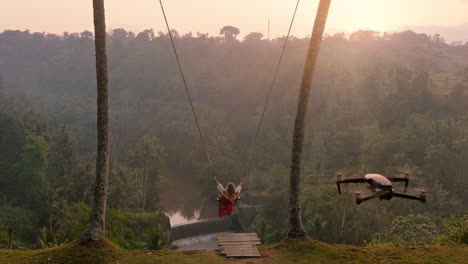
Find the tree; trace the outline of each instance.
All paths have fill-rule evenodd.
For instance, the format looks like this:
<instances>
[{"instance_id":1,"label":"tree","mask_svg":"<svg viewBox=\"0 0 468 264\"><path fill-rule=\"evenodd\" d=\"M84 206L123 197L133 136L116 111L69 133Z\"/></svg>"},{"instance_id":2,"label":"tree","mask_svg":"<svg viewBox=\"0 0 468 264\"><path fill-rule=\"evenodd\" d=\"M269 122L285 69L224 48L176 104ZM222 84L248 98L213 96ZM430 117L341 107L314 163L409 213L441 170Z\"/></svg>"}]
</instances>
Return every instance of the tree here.
<instances>
[{"instance_id":1,"label":"tree","mask_svg":"<svg viewBox=\"0 0 468 264\"><path fill-rule=\"evenodd\" d=\"M87 31L83 31L81 34L81 38L90 39L94 38L93 37L93 33L89 31L85 30Z\"/></svg>"},{"instance_id":2,"label":"tree","mask_svg":"<svg viewBox=\"0 0 468 264\"><path fill-rule=\"evenodd\" d=\"M235 40L237 36L240 32L241 31L237 28L233 26L224 26L220 31L220 35L224 35L224 38L227 40Z\"/></svg>"},{"instance_id":3,"label":"tree","mask_svg":"<svg viewBox=\"0 0 468 264\"><path fill-rule=\"evenodd\" d=\"M154 39L154 33L152 29L148 30L144 30L144 31L137 34L136 39L141 41L144 42L148 42Z\"/></svg>"},{"instance_id":4,"label":"tree","mask_svg":"<svg viewBox=\"0 0 468 264\"><path fill-rule=\"evenodd\" d=\"M109 93L108 82L107 60L106 49L106 34L105 17L104 0L93 0L95 36L96 67L97 85L97 148L96 167L95 190L92 210L87 225L80 241L82 243L87 243L104 239L105 225L105 219L109 169L110 135Z\"/></svg>"},{"instance_id":5,"label":"tree","mask_svg":"<svg viewBox=\"0 0 468 264\"><path fill-rule=\"evenodd\" d=\"M17 199L29 205L36 204L40 202L45 190L46 173L48 166L47 156L49 147L44 137L30 134L26 136L26 141L21 152L19 161L16 165L18 172L16 176L16 187L22 191L18 193L18 198Z\"/></svg>"},{"instance_id":6,"label":"tree","mask_svg":"<svg viewBox=\"0 0 468 264\"><path fill-rule=\"evenodd\" d=\"M311 38L305 63L298 104L296 117L294 127L293 142L291 160L290 176L289 213L289 225L288 238L305 238L306 234L302 225L300 201L300 188L303 146L304 136L304 128L307 109L309 97L314 71L327 18L331 0L321 0L319 4Z\"/></svg>"},{"instance_id":7,"label":"tree","mask_svg":"<svg viewBox=\"0 0 468 264\"><path fill-rule=\"evenodd\" d=\"M349 40L352 41L371 41L380 39L379 32L371 30L360 30L355 32L354 32L350 35Z\"/></svg>"},{"instance_id":8,"label":"tree","mask_svg":"<svg viewBox=\"0 0 468 264\"><path fill-rule=\"evenodd\" d=\"M263 34L258 32L252 32L245 36L244 41L259 41L263 38Z\"/></svg>"},{"instance_id":9,"label":"tree","mask_svg":"<svg viewBox=\"0 0 468 264\"><path fill-rule=\"evenodd\" d=\"M139 188L137 203L138 208L145 210L154 210L157 208L159 188L160 179L159 178L160 170L164 162L164 149L161 145L157 137L149 135L145 135L136 145L130 156L131 162L137 174Z\"/></svg>"},{"instance_id":10,"label":"tree","mask_svg":"<svg viewBox=\"0 0 468 264\"><path fill-rule=\"evenodd\" d=\"M437 229L435 225L428 217L421 215L410 215L406 216L398 216L393 220L391 225L384 235L383 240L387 242L398 244L431 244L438 234Z\"/></svg>"},{"instance_id":11,"label":"tree","mask_svg":"<svg viewBox=\"0 0 468 264\"><path fill-rule=\"evenodd\" d=\"M11 206L10 204L0 205L0 226L5 226L7 230L8 242L8 248L11 249L13 248L14 238L15 237L22 239L30 240L34 235L34 227L36 224L37 218L31 210L26 209L18 207Z\"/></svg>"}]
</instances>

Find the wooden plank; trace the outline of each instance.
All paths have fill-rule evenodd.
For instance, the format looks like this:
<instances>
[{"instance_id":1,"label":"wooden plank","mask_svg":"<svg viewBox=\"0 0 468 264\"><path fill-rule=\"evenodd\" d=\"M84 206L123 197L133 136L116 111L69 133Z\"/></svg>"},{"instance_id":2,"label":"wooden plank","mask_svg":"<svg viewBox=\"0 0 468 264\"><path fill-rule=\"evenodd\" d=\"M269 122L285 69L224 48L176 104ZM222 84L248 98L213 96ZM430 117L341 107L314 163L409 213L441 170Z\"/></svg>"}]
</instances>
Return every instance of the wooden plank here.
<instances>
[{"instance_id":1,"label":"wooden plank","mask_svg":"<svg viewBox=\"0 0 468 264\"><path fill-rule=\"evenodd\" d=\"M219 236L215 238L220 239L227 238L242 237L251 237L258 238L258 236L256 235L234 235L236 236L232 235L234 236Z\"/></svg>"},{"instance_id":2,"label":"wooden plank","mask_svg":"<svg viewBox=\"0 0 468 264\"><path fill-rule=\"evenodd\" d=\"M222 245L221 247L224 249L230 249L245 248L249 249L252 248L256 248L256 245L250 244L251 245L245 244L241 245Z\"/></svg>"},{"instance_id":3,"label":"wooden plank","mask_svg":"<svg viewBox=\"0 0 468 264\"><path fill-rule=\"evenodd\" d=\"M229 248L222 248L221 251L250 251L257 250L256 248L252 247L231 247Z\"/></svg>"},{"instance_id":4,"label":"wooden plank","mask_svg":"<svg viewBox=\"0 0 468 264\"><path fill-rule=\"evenodd\" d=\"M238 244L242 243L247 244L253 244L257 245L262 243L261 242L260 240L252 240L248 241L244 240L226 240L224 241L218 241L217 243L218 245L235 244L237 243Z\"/></svg>"},{"instance_id":5,"label":"wooden plank","mask_svg":"<svg viewBox=\"0 0 468 264\"><path fill-rule=\"evenodd\" d=\"M219 250L222 252L256 252L259 250L255 247L230 247L228 248L223 248Z\"/></svg>"},{"instance_id":6,"label":"wooden plank","mask_svg":"<svg viewBox=\"0 0 468 264\"><path fill-rule=\"evenodd\" d=\"M250 248L252 249L240 250L241 249L237 250L221 250L221 253L235 253L244 252L246 253L257 252L259 251L255 248Z\"/></svg>"},{"instance_id":7,"label":"wooden plank","mask_svg":"<svg viewBox=\"0 0 468 264\"><path fill-rule=\"evenodd\" d=\"M255 256L260 256L260 253L259 252L255 252L251 251L253 252L226 252L222 254L225 255L226 255L230 257L233 256L233 257L240 256L250 257Z\"/></svg>"},{"instance_id":8,"label":"wooden plank","mask_svg":"<svg viewBox=\"0 0 468 264\"><path fill-rule=\"evenodd\" d=\"M236 236L234 237L227 237L217 238L215 239L219 241L232 240L244 240L248 241L255 240L260 240L260 238L252 236L246 236L244 237L240 236Z\"/></svg>"},{"instance_id":9,"label":"wooden plank","mask_svg":"<svg viewBox=\"0 0 468 264\"><path fill-rule=\"evenodd\" d=\"M227 239L217 240L218 244L220 242L257 242L261 240L257 239L247 239L229 238L231 239Z\"/></svg>"},{"instance_id":10,"label":"wooden plank","mask_svg":"<svg viewBox=\"0 0 468 264\"><path fill-rule=\"evenodd\" d=\"M224 245L219 245L219 246L224 248L235 247L248 247L253 248L257 246L258 245L250 244L244 243L246 244L240 244Z\"/></svg>"},{"instance_id":11,"label":"wooden plank","mask_svg":"<svg viewBox=\"0 0 468 264\"><path fill-rule=\"evenodd\" d=\"M256 244L260 243L261 245L261 241L259 240L242 240L230 239L232 240L228 240L218 241L218 245L222 244L231 243L231 244L238 243L247 243Z\"/></svg>"},{"instance_id":12,"label":"wooden plank","mask_svg":"<svg viewBox=\"0 0 468 264\"><path fill-rule=\"evenodd\" d=\"M238 245L247 244L258 245L263 244L259 241L221 241L216 244L223 246L221 245Z\"/></svg>"},{"instance_id":13,"label":"wooden plank","mask_svg":"<svg viewBox=\"0 0 468 264\"><path fill-rule=\"evenodd\" d=\"M245 236L249 235L256 236L258 235L255 233L224 233L222 234L218 234L217 237L230 236Z\"/></svg>"},{"instance_id":14,"label":"wooden plank","mask_svg":"<svg viewBox=\"0 0 468 264\"><path fill-rule=\"evenodd\" d=\"M237 244L232 243L228 243L218 244L218 247L233 246L237 246L250 245L254 246L261 245L261 243L260 242L257 242L253 243L235 243Z\"/></svg>"},{"instance_id":15,"label":"wooden plank","mask_svg":"<svg viewBox=\"0 0 468 264\"><path fill-rule=\"evenodd\" d=\"M259 242L255 243L244 243L230 244L232 243L224 244L218 244L218 247L231 247L236 246L240 247L245 246L250 246L254 247L258 245L261 245L261 243Z\"/></svg>"},{"instance_id":16,"label":"wooden plank","mask_svg":"<svg viewBox=\"0 0 468 264\"><path fill-rule=\"evenodd\" d=\"M245 240L233 239L235 240L229 239L231 240L217 240L217 243L249 243L262 242L258 239L252 240L248 239L250 240Z\"/></svg>"},{"instance_id":17,"label":"wooden plank","mask_svg":"<svg viewBox=\"0 0 468 264\"><path fill-rule=\"evenodd\" d=\"M259 236L227 236L225 237L218 237L215 239L220 240L234 239L238 239L255 240L259 240L261 239L257 237Z\"/></svg>"},{"instance_id":18,"label":"wooden plank","mask_svg":"<svg viewBox=\"0 0 468 264\"><path fill-rule=\"evenodd\" d=\"M226 256L229 257L259 257L261 256L259 252L252 252L244 253L238 252L240 253L227 253Z\"/></svg>"},{"instance_id":19,"label":"wooden plank","mask_svg":"<svg viewBox=\"0 0 468 264\"><path fill-rule=\"evenodd\" d=\"M252 248L248 249L228 249L220 251L223 253L224 252L232 252L230 253L235 252L257 252L259 251L255 248Z\"/></svg>"},{"instance_id":20,"label":"wooden plank","mask_svg":"<svg viewBox=\"0 0 468 264\"><path fill-rule=\"evenodd\" d=\"M261 256L256 246L262 243L256 233L228 233L226 234L217 234L216 238L218 246L222 254L228 257L259 257Z\"/></svg>"},{"instance_id":21,"label":"wooden plank","mask_svg":"<svg viewBox=\"0 0 468 264\"><path fill-rule=\"evenodd\" d=\"M258 240L243 240L239 241L233 240L219 240L217 241L218 245L221 244L228 244L245 243L255 244L259 245L258 243L262 244L262 241Z\"/></svg>"},{"instance_id":22,"label":"wooden plank","mask_svg":"<svg viewBox=\"0 0 468 264\"><path fill-rule=\"evenodd\" d=\"M227 239L225 240L220 240L216 241L219 243L234 242L248 242L252 243L261 242L260 240L247 240L243 239L245 240L239 239Z\"/></svg>"},{"instance_id":23,"label":"wooden plank","mask_svg":"<svg viewBox=\"0 0 468 264\"><path fill-rule=\"evenodd\" d=\"M252 235L239 235L235 236L220 236L215 238L219 240L228 239L237 238L254 239L259 239L257 240L261 239L259 237L255 235L256 236Z\"/></svg>"},{"instance_id":24,"label":"wooden plank","mask_svg":"<svg viewBox=\"0 0 468 264\"><path fill-rule=\"evenodd\" d=\"M260 253L259 252L255 252L251 251L253 252L225 252L224 255L231 256L260 256Z\"/></svg>"}]
</instances>

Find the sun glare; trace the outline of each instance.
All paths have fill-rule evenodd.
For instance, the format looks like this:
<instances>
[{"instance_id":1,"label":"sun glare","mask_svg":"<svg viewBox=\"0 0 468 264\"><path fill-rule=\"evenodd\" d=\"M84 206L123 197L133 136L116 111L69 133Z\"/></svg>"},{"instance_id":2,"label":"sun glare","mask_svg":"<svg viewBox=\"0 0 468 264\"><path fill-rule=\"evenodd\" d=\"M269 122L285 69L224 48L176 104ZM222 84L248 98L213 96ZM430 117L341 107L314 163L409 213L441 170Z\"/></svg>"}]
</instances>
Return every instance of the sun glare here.
<instances>
[{"instance_id":1,"label":"sun glare","mask_svg":"<svg viewBox=\"0 0 468 264\"><path fill-rule=\"evenodd\" d=\"M334 25L334 27L342 29L346 31L365 30L373 30L381 32L394 29L398 23L397 18L394 14L393 5L384 5L385 1L378 1L358 0L356 1L340 1L334 3L334 11L332 12L332 16L330 20Z\"/></svg>"}]
</instances>

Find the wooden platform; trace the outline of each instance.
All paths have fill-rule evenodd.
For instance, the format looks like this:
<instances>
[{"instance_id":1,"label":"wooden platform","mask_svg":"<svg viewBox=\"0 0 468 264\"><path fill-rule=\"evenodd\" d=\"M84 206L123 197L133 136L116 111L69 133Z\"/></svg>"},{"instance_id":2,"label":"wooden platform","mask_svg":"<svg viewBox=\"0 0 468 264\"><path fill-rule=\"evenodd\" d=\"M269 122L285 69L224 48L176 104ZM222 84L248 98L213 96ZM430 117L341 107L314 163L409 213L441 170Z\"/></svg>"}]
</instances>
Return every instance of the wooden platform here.
<instances>
[{"instance_id":1,"label":"wooden platform","mask_svg":"<svg viewBox=\"0 0 468 264\"><path fill-rule=\"evenodd\" d=\"M262 243L256 233L225 233L223 234L218 234L216 237L218 247L222 254L228 257L259 257L261 256L256 246Z\"/></svg>"}]
</instances>

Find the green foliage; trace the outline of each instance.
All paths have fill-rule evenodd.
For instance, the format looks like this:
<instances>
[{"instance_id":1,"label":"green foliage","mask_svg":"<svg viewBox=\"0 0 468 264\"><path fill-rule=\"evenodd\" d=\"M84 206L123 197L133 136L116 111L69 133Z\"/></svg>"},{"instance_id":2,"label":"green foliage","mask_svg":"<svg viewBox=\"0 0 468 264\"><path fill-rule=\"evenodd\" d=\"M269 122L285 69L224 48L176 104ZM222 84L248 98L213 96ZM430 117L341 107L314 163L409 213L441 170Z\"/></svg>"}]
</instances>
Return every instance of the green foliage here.
<instances>
[{"instance_id":1,"label":"green foliage","mask_svg":"<svg viewBox=\"0 0 468 264\"><path fill-rule=\"evenodd\" d=\"M444 243L449 242L453 242L461 244L468 244L468 215L464 215L463 217L455 220L449 221L444 225L443 230L443 234L439 239L440 241Z\"/></svg>"},{"instance_id":2,"label":"green foliage","mask_svg":"<svg viewBox=\"0 0 468 264\"><path fill-rule=\"evenodd\" d=\"M303 224L310 235L325 242L358 244L375 239L399 216L424 215L439 227L458 211L466 211L468 176L468 125L466 47L445 44L438 36L428 36L410 31L380 35L372 31L359 31L347 37L340 34L324 37L319 60L305 136L302 191ZM1 203L33 211L35 215L29 243L35 243L40 228L46 225L48 232L78 239L86 221L93 191L95 144L95 80L92 33L88 32L58 35L15 31L0 32L2 89L0 95L0 185ZM192 187L210 199L214 188L208 183L210 173L172 55L167 51L168 39L166 34L155 35L150 29L137 34L118 28L109 33L109 70L112 87L112 155L108 207L121 213L109 212L109 237L128 248L150 247L153 239L157 240L157 222L133 212L158 212L162 207L159 197L166 185L163 167L179 171L186 179L200 184ZM236 181L240 170L247 165L248 151L265 99L265 86L271 82L271 75L284 39L264 40L259 33L246 34L245 41L236 41L237 27L224 27L220 37L204 34L177 36L189 83L193 88L193 98L211 157L220 181ZM264 241L280 241L287 230L288 187L291 135L303 63L308 39L291 38L281 71L251 160L242 201L261 205L254 230L260 233ZM412 171L410 186L428 189L426 204L403 200L381 201L373 200L356 207L352 191L368 192L359 185L348 186L345 195L337 196L333 176L339 171L348 176L361 176L366 172L375 172L390 176L397 176L403 169ZM442 91L437 76L456 76L458 80L449 80Z\"/></svg>"},{"instance_id":3,"label":"green foliage","mask_svg":"<svg viewBox=\"0 0 468 264\"><path fill-rule=\"evenodd\" d=\"M0 222L0 248L7 248L8 244L8 230L7 226Z\"/></svg>"},{"instance_id":4,"label":"green foliage","mask_svg":"<svg viewBox=\"0 0 468 264\"><path fill-rule=\"evenodd\" d=\"M106 238L120 246L127 249L143 249L145 245L143 242L138 240L133 231L129 226L130 218L127 214L111 209L107 211L106 218Z\"/></svg>"},{"instance_id":5,"label":"green foliage","mask_svg":"<svg viewBox=\"0 0 468 264\"><path fill-rule=\"evenodd\" d=\"M112 209L108 209L106 215L106 236L109 240L126 249L140 249L151 248L156 246L159 248L165 243L163 236L159 227L162 223L163 218L161 213L125 213ZM71 218L66 220L65 223L64 235L70 240L75 240L80 238L89 217L90 209L89 207L82 203L73 205ZM156 236L159 236L158 241L154 241Z\"/></svg>"},{"instance_id":6,"label":"green foliage","mask_svg":"<svg viewBox=\"0 0 468 264\"><path fill-rule=\"evenodd\" d=\"M25 202L32 202L41 199L44 193L43 191L46 183L45 175L48 164L47 154L48 150L48 144L43 136L28 134L25 139L26 141L21 153L19 162L16 166L18 171L17 182L17 188L23 191L22 196Z\"/></svg>"},{"instance_id":7,"label":"green foliage","mask_svg":"<svg viewBox=\"0 0 468 264\"><path fill-rule=\"evenodd\" d=\"M150 236L149 249L156 250L158 250L162 248L162 247L165 243L165 238L164 234L160 228L161 227L157 227L153 229Z\"/></svg>"},{"instance_id":8,"label":"green foliage","mask_svg":"<svg viewBox=\"0 0 468 264\"><path fill-rule=\"evenodd\" d=\"M46 227L42 227L39 231L38 237L38 241L40 248L51 248L60 246L69 241L67 238L63 237L64 234L60 234L54 230L50 230Z\"/></svg>"},{"instance_id":9,"label":"green foliage","mask_svg":"<svg viewBox=\"0 0 468 264\"><path fill-rule=\"evenodd\" d=\"M382 241L399 245L426 244L433 244L438 234L436 226L428 217L420 215L409 215L407 216L402 216L396 217L393 221L391 225L385 232L382 237Z\"/></svg>"},{"instance_id":10,"label":"green foliage","mask_svg":"<svg viewBox=\"0 0 468 264\"><path fill-rule=\"evenodd\" d=\"M287 223L287 208L288 204L287 195L287 177L283 177L287 174L287 169L280 166L274 166L262 176L264 177L268 177L269 181L269 189L264 193L258 195L255 199L256 203L264 205L259 210L259 214L256 218L256 224L250 228L259 233L262 240L268 243L281 240L286 235L288 226Z\"/></svg>"},{"instance_id":11,"label":"green foliage","mask_svg":"<svg viewBox=\"0 0 468 264\"><path fill-rule=\"evenodd\" d=\"M16 207L15 207L8 204L0 206L0 225L6 229L6 234L7 236L10 229L13 233L13 239L18 246L23 242L34 241L35 237L35 227L37 224L37 215L33 211L24 208ZM5 232L4 228L1 233Z\"/></svg>"},{"instance_id":12,"label":"green foliage","mask_svg":"<svg viewBox=\"0 0 468 264\"><path fill-rule=\"evenodd\" d=\"M80 238L83 231L86 226L91 210L89 207L82 203L77 203L72 206L72 210L71 216L65 223L65 232L70 240L74 240Z\"/></svg>"},{"instance_id":13,"label":"green foliage","mask_svg":"<svg viewBox=\"0 0 468 264\"><path fill-rule=\"evenodd\" d=\"M159 193L162 189L164 181L159 173L165 162L165 157L164 148L160 143L159 139L155 136L149 135L145 135L137 142L134 150L130 154L130 162L131 166L134 170L134 174L135 178L134 183L138 185L137 190L138 199L136 201L136 207L143 210L149 210L153 211L158 209L160 207L159 202L158 195L154 195L155 193Z\"/></svg>"}]
</instances>

